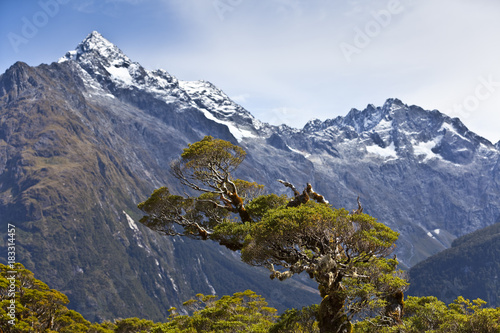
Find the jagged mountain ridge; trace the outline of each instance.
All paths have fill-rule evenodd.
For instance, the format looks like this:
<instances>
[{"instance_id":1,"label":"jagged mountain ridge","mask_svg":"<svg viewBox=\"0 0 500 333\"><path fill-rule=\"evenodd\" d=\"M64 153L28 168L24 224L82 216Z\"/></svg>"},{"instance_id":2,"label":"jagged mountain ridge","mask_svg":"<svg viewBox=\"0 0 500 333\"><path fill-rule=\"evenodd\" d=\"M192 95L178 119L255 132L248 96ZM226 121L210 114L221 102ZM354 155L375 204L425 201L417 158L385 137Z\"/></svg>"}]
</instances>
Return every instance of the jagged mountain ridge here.
<instances>
[{"instance_id":1,"label":"jagged mountain ridge","mask_svg":"<svg viewBox=\"0 0 500 333\"><path fill-rule=\"evenodd\" d=\"M401 233L397 256L408 267L430 255L449 246L455 237L492 223L499 217L498 148L467 130L459 120L390 99L381 107L369 106L363 111L353 109L347 116L324 121L311 121L302 129L271 125L260 122L216 87L205 81L184 82L162 70L148 71L130 59L97 32L93 33L56 63L32 68L19 62L0 77L0 150L2 224L9 220L22 222L23 234L29 241L21 253L28 266L56 288L68 293L76 309L91 319L102 312L107 319L114 315L160 318L169 306L175 305L197 292L231 293L230 287L242 286L236 279L249 276L249 268L241 265L232 255L205 244L180 245L180 240L160 238L132 221L140 216L134 209L155 187L167 185L174 191L181 191L168 172L169 163L188 144L209 134L242 145L249 155L236 176L264 184L273 191L288 193L275 179L284 178L301 187L308 181L336 207L354 208L356 196L360 195L366 211ZM286 294L311 299L310 292L260 284L268 277L263 273L252 276L248 284L256 291L261 288L273 298L283 301ZM63 221L82 218L83 224L65 227ZM78 208L64 208L68 203L82 201L87 203ZM110 292L106 297L96 295L106 284ZM90 287L87 274L99 282L98 288ZM86 232L100 238L78 241ZM103 244L111 248L104 256L97 251ZM47 261L43 259L49 253L64 252ZM110 264L109 272L101 272L103 261ZM211 269L225 271L223 281ZM90 262L83 253L97 257ZM31 234L44 230L41 238ZM59 246L71 239L70 246ZM67 181L71 189L61 187Z\"/></svg>"},{"instance_id":2,"label":"jagged mountain ridge","mask_svg":"<svg viewBox=\"0 0 500 333\"><path fill-rule=\"evenodd\" d=\"M438 111L427 111L415 106L409 107L397 99L388 99L382 108L370 105L363 111L352 109L346 117L339 117L322 122L318 120L309 121L298 134L306 134L319 140L323 139L334 141L337 145L346 146L353 140L367 153L395 159L402 157L412 157L422 162L435 158L462 165L470 163L476 153L497 153L496 147L487 140L469 131L458 118L451 119ZM364 144L360 145L360 139Z\"/></svg>"},{"instance_id":3,"label":"jagged mountain ridge","mask_svg":"<svg viewBox=\"0 0 500 333\"><path fill-rule=\"evenodd\" d=\"M200 111L210 120L227 125L230 120L231 124L228 128L234 136L240 138L246 135L254 135L248 129L258 129L263 125L247 111L237 104L230 100L228 96L209 82L205 81L181 81L163 70L147 71L139 63L133 62L117 47L108 41L95 30L73 50L69 52L57 62L61 63L72 60L78 63L88 76L84 74L86 83L90 87L95 88L95 93L108 96L125 91L140 92L145 95L142 99L152 98L163 102L170 106L178 112L183 112L190 109L195 109Z\"/></svg>"}]
</instances>

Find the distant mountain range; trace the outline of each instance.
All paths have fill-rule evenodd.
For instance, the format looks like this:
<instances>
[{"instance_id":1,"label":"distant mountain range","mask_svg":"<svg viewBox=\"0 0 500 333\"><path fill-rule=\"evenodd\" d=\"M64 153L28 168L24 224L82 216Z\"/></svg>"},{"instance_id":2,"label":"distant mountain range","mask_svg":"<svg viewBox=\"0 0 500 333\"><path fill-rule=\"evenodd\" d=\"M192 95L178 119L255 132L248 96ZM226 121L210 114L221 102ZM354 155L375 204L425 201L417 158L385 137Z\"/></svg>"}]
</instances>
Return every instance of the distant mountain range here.
<instances>
[{"instance_id":1,"label":"distant mountain range","mask_svg":"<svg viewBox=\"0 0 500 333\"><path fill-rule=\"evenodd\" d=\"M455 238L492 224L500 219L499 146L471 132L456 118L391 99L381 107L369 105L364 111L353 109L345 116L324 121L312 120L302 129L262 123L208 81L181 81L163 70L149 71L130 59L97 32L93 32L72 51L55 63L34 67L18 62L0 76L0 227L13 222L18 228L18 258L41 279L69 296L71 306L91 321L134 316L158 320L165 317L170 306L178 306L196 293L230 294L243 289L251 289L264 296L277 308L296 307L320 301L314 287L306 276L284 283L268 280L269 272L242 265L237 256L213 244L159 236L136 222L141 216L136 208L156 187L167 185L173 192L182 190L169 173L169 164L188 144L210 135L241 145L249 154L235 176L264 184L269 191L289 194L276 179L286 179L300 187L309 182L336 207L355 208L358 194L366 212L401 233L396 254L404 267L410 267L429 256L449 247Z\"/></svg>"}]
</instances>

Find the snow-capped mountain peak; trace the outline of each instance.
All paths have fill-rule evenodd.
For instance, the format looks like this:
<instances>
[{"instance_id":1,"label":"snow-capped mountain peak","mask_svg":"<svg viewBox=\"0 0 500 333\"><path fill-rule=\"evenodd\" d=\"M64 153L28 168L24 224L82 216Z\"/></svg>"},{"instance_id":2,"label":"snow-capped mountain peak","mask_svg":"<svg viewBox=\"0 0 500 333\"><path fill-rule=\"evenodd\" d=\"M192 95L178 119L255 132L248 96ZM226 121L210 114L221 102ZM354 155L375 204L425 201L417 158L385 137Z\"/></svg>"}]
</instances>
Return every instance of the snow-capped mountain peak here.
<instances>
[{"instance_id":1,"label":"snow-capped mountain peak","mask_svg":"<svg viewBox=\"0 0 500 333\"><path fill-rule=\"evenodd\" d=\"M130 59L115 45L102 36L99 32L93 31L77 46L75 50L67 52L64 56L59 59L59 63L70 60L78 60L86 55L103 60L107 60L108 64L119 65L130 65L131 63Z\"/></svg>"},{"instance_id":2,"label":"snow-capped mountain peak","mask_svg":"<svg viewBox=\"0 0 500 333\"><path fill-rule=\"evenodd\" d=\"M194 108L199 110L208 119L227 126L232 135L238 140L248 137L258 136L258 132L264 125L242 107L233 101L221 90L208 81L181 81L162 69L151 71L146 70L138 62L133 62L116 46L103 37L99 32L93 31L72 51L67 52L65 56L59 59L59 63L72 61L78 64L84 71L82 75L91 96L99 95L106 96L125 96L129 94L145 93L154 98L168 104L175 104L175 108L180 112Z\"/></svg>"},{"instance_id":3,"label":"snow-capped mountain peak","mask_svg":"<svg viewBox=\"0 0 500 333\"><path fill-rule=\"evenodd\" d=\"M106 85L105 90L110 90L108 83L109 79L114 82L117 86L124 87L138 86L146 84L148 73L139 63L133 62L115 45L109 41L96 31L93 31L72 51L67 52L64 56L59 59L59 63L70 61L74 61L92 77L102 85Z\"/></svg>"},{"instance_id":4,"label":"snow-capped mountain peak","mask_svg":"<svg viewBox=\"0 0 500 333\"><path fill-rule=\"evenodd\" d=\"M388 98L382 107L382 110L387 113L393 112L396 110L401 109L407 107L407 105L405 104L400 100L396 98Z\"/></svg>"},{"instance_id":5,"label":"snow-capped mountain peak","mask_svg":"<svg viewBox=\"0 0 500 333\"><path fill-rule=\"evenodd\" d=\"M451 118L436 110L429 111L414 105L409 106L397 99L388 99L381 108L369 105L363 110L353 109L344 117L339 117L323 121L316 119L309 121L300 133L282 137L282 141L286 143L290 148L301 152L310 159L315 160L314 155L322 156L325 152L330 155L347 158L380 160L385 163L401 158L411 158L419 163L436 160L457 165L466 165L482 159L486 155L497 154L499 149L487 140L473 133L457 118ZM307 146L303 144L305 136L311 138L316 144Z\"/></svg>"}]
</instances>

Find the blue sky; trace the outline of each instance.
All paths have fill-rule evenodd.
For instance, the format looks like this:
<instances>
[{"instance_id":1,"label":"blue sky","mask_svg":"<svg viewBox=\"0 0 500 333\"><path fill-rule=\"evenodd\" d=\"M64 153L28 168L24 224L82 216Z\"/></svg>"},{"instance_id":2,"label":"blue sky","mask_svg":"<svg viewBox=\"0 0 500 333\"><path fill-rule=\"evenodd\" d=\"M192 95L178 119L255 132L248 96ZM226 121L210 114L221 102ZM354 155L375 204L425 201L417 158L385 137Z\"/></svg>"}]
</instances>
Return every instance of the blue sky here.
<instances>
[{"instance_id":1,"label":"blue sky","mask_svg":"<svg viewBox=\"0 0 500 333\"><path fill-rule=\"evenodd\" d=\"M73 48L92 31L97 30L132 59L151 70L161 68L182 80L204 79L212 82L261 120L275 124L285 123L299 128L312 118L325 119L347 114L351 107L362 109L368 104L382 105L387 98L398 98L407 104L415 104L428 109L437 109L453 117L458 117L472 130L493 142L500 141L500 19L500 1L493 0L176 0L25 0L21 1L0 1L0 73L19 60L34 66L55 61Z\"/></svg>"}]
</instances>

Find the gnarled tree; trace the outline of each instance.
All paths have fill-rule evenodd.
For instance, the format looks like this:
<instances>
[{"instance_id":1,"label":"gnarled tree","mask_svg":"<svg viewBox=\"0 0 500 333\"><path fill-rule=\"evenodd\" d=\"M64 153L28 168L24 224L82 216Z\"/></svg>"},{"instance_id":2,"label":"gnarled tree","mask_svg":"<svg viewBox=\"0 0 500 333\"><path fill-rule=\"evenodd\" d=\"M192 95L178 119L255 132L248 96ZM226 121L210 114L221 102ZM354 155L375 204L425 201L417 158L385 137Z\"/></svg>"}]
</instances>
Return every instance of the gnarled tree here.
<instances>
[{"instance_id":1,"label":"gnarled tree","mask_svg":"<svg viewBox=\"0 0 500 333\"><path fill-rule=\"evenodd\" d=\"M407 284L400 272L396 270L397 260L386 258L394 247L398 234L368 215L364 214L358 198L358 209L354 215L345 210L332 208L322 195L315 192L308 183L301 194L291 183L280 180L282 184L291 189L295 195L292 199L274 194L263 194L263 186L242 180L232 178L231 174L244 159L245 153L243 149L228 142L207 136L202 140L188 146L177 161L172 163L173 174L185 186L200 193L198 197L173 195L164 187L157 190L138 207L147 214L140 221L152 229L167 235L186 236L202 240L212 240L234 251L241 251L241 259L250 265L267 267L271 272L271 278L285 279L306 271L317 283L322 299L317 316L320 332L350 332L353 315L382 315L388 325L398 323L400 314L389 300L398 299Z\"/></svg>"}]
</instances>

